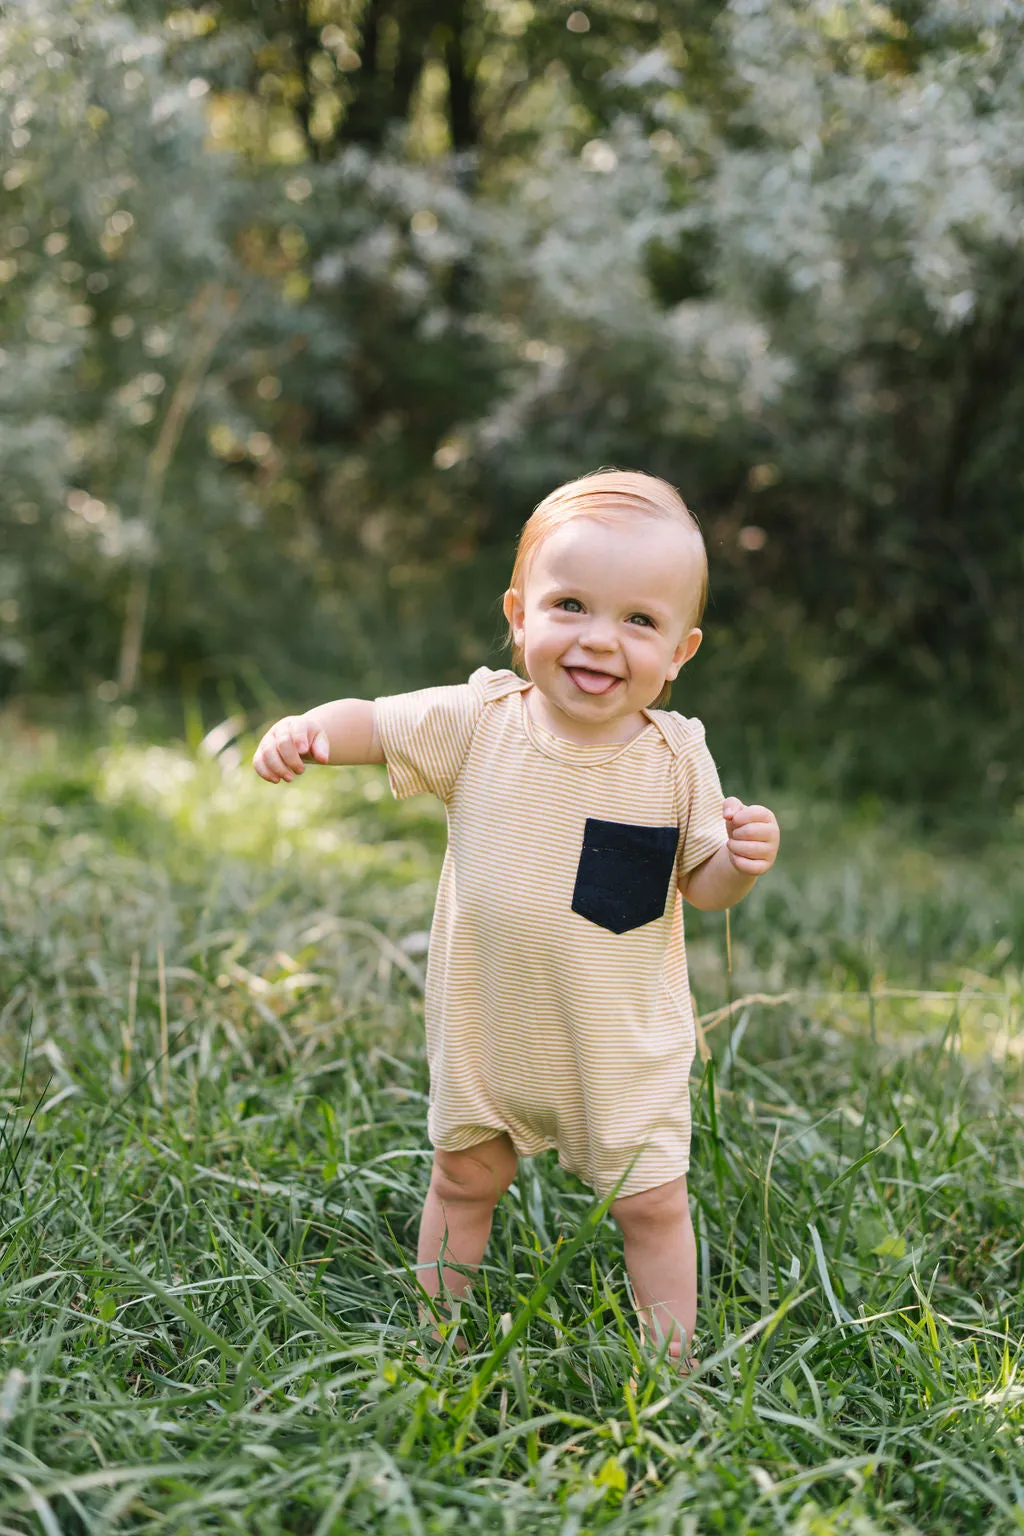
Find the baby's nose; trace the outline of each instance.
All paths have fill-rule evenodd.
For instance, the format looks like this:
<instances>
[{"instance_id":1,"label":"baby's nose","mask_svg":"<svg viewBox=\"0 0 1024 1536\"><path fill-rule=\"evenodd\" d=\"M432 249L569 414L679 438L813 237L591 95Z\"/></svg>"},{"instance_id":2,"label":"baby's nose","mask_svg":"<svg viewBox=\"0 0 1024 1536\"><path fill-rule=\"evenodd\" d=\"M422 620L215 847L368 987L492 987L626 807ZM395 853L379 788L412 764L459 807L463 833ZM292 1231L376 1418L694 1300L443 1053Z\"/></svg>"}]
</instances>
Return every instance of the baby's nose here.
<instances>
[{"instance_id":1,"label":"baby's nose","mask_svg":"<svg viewBox=\"0 0 1024 1536\"><path fill-rule=\"evenodd\" d=\"M609 622L592 618L583 637L583 644L591 649L600 650L611 650L616 648L617 642L613 625Z\"/></svg>"}]
</instances>

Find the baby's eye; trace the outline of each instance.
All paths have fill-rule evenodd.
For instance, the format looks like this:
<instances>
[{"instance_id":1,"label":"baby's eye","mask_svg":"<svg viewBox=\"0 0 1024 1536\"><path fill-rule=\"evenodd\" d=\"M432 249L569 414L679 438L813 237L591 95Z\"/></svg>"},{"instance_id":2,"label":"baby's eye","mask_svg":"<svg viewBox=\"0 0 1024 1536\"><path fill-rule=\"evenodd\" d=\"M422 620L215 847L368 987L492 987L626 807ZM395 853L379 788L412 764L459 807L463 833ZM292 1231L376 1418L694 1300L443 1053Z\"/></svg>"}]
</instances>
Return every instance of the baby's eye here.
<instances>
[{"instance_id":1,"label":"baby's eye","mask_svg":"<svg viewBox=\"0 0 1024 1536\"><path fill-rule=\"evenodd\" d=\"M583 611L583 607L579 600L572 598L565 598L557 601L555 606L565 611L574 613Z\"/></svg>"},{"instance_id":2,"label":"baby's eye","mask_svg":"<svg viewBox=\"0 0 1024 1536\"><path fill-rule=\"evenodd\" d=\"M647 627L656 627L655 622L650 616L642 613L638 613L630 615L628 622L636 625Z\"/></svg>"}]
</instances>

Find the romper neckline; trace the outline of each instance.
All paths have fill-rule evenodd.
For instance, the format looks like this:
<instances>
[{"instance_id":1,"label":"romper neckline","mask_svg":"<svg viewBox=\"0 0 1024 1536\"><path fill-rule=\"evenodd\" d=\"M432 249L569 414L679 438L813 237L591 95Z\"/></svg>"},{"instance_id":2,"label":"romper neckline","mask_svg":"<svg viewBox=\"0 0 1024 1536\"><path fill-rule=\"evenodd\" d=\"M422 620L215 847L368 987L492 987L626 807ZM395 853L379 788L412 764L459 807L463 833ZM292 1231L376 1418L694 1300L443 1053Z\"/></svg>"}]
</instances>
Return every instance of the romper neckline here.
<instances>
[{"instance_id":1,"label":"romper neckline","mask_svg":"<svg viewBox=\"0 0 1024 1536\"><path fill-rule=\"evenodd\" d=\"M572 742L554 735L533 719L526 705L525 690L519 692L518 696L522 728L527 739L537 751L551 759L581 767L603 766L616 760L638 742L648 737L653 725L647 711L642 711L647 717L647 724L635 736L624 742L588 744Z\"/></svg>"}]
</instances>

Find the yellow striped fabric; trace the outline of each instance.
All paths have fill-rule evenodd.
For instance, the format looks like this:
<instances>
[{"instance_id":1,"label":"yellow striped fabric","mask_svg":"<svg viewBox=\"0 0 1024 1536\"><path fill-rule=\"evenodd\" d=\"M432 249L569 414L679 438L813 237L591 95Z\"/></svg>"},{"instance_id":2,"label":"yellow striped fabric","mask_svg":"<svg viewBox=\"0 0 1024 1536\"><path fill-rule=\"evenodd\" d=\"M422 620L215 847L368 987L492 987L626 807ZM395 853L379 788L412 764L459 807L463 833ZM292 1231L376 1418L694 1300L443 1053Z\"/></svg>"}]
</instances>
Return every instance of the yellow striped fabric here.
<instances>
[{"instance_id":1,"label":"yellow striped fabric","mask_svg":"<svg viewBox=\"0 0 1024 1536\"><path fill-rule=\"evenodd\" d=\"M459 1151L506 1131L523 1157L555 1147L561 1163L602 1196L625 1174L621 1195L640 1192L684 1174L689 1165L690 1117L688 1081L695 1045L678 879L713 854L726 840L720 783L699 722L666 711L647 711L649 725L629 743L586 747L554 737L532 720L523 698L530 685L510 672L480 668L466 684L377 699L377 724L396 797L437 794L447 806L449 836L430 939L425 1012L431 1083L428 1129L433 1146ZM642 827L679 827L675 868L661 916L619 934L572 910L587 818Z\"/></svg>"}]
</instances>

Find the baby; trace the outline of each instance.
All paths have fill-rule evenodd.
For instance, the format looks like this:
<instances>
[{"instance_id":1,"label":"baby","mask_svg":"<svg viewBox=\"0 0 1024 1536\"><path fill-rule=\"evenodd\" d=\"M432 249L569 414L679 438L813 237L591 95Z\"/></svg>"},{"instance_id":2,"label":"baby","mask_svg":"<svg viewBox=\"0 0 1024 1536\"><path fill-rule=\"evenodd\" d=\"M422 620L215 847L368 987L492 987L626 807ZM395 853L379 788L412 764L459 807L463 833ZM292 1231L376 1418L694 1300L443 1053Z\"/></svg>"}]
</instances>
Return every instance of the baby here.
<instances>
[{"instance_id":1,"label":"baby","mask_svg":"<svg viewBox=\"0 0 1024 1536\"><path fill-rule=\"evenodd\" d=\"M776 859L780 830L770 810L723 796L701 723L664 709L672 681L698 649L707 584L706 554L698 526L676 491L662 480L638 473L603 470L562 486L541 502L523 529L504 607L518 671L478 669L466 683L377 699L335 701L277 722L260 741L253 766L267 781L291 780L309 760L324 764L386 763L395 796L434 793L447 807L449 836L431 934L425 999L433 1170L419 1231L418 1274L428 1296L463 1294L483 1256L496 1203L515 1177L518 1159L556 1148L560 1164L613 1203L642 1329L685 1363L696 1314L696 1256L687 1196L690 1132L689 1076L696 1040L684 945L682 896L702 910L723 910L742 898Z\"/></svg>"}]
</instances>

